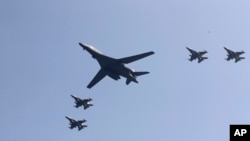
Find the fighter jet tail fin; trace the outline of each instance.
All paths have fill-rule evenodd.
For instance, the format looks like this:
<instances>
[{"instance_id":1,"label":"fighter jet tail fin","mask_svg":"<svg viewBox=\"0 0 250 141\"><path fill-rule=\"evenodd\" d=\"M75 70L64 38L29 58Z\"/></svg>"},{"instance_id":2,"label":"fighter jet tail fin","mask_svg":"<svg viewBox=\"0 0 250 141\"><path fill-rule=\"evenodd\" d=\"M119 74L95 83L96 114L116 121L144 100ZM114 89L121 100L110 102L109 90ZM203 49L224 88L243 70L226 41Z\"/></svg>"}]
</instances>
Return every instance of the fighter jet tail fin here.
<instances>
[{"instance_id":1,"label":"fighter jet tail fin","mask_svg":"<svg viewBox=\"0 0 250 141\"><path fill-rule=\"evenodd\" d=\"M79 126L78 128L78 132L79 131L84 128L83 126Z\"/></svg>"}]
</instances>

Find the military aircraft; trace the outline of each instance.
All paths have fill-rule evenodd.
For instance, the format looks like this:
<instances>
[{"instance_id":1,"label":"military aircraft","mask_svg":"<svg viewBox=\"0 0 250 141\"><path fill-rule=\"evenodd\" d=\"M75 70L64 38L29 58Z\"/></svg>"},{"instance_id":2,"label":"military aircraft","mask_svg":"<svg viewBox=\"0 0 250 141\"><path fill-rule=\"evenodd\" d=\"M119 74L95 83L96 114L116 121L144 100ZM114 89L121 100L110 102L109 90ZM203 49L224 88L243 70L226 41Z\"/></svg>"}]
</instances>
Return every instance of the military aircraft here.
<instances>
[{"instance_id":1,"label":"military aircraft","mask_svg":"<svg viewBox=\"0 0 250 141\"><path fill-rule=\"evenodd\" d=\"M78 131L79 131L84 128L88 126L87 125L83 125L84 121L85 122L87 121L85 119L81 120L78 120L78 121L66 116L64 117L68 119L70 123L69 122L70 126L69 128L72 129L76 127L78 127Z\"/></svg>"},{"instance_id":2,"label":"military aircraft","mask_svg":"<svg viewBox=\"0 0 250 141\"><path fill-rule=\"evenodd\" d=\"M108 76L113 79L116 80L120 79L121 78L120 76L127 78L126 83L127 85L132 81L136 83L138 83L138 81L136 79L136 77L142 75L150 73L146 71L140 72L136 72L136 71L125 66L125 64L127 64L143 58L153 54L155 53L152 51L136 55L128 57L126 57L118 59L113 58L105 55L92 46L80 43L78 44L84 49L82 50L87 50L92 56L93 58L97 60L101 68L99 71L87 86L87 88L91 88L106 76Z\"/></svg>"},{"instance_id":3,"label":"military aircraft","mask_svg":"<svg viewBox=\"0 0 250 141\"><path fill-rule=\"evenodd\" d=\"M208 59L208 57L202 57L203 55L207 53L207 51L205 50L200 52L194 51L194 50L187 47L186 47L188 51L189 49L190 54L191 52L190 56L189 61L194 61L192 60L198 59L198 63L202 62L204 59Z\"/></svg>"},{"instance_id":4,"label":"military aircraft","mask_svg":"<svg viewBox=\"0 0 250 141\"><path fill-rule=\"evenodd\" d=\"M77 108L81 106L83 106L84 110L85 110L91 106L93 106L93 104L88 103L93 100L91 98L85 99L81 99L73 95L70 96L75 99L75 105L76 103L75 107Z\"/></svg>"},{"instance_id":5,"label":"military aircraft","mask_svg":"<svg viewBox=\"0 0 250 141\"><path fill-rule=\"evenodd\" d=\"M235 59L235 63L236 63L242 59L245 59L245 57L241 57L239 56L246 52L242 51L238 52L235 52L233 51L225 47L223 48L227 51L228 55L227 53L227 58L224 58L228 61L232 59Z\"/></svg>"}]
</instances>

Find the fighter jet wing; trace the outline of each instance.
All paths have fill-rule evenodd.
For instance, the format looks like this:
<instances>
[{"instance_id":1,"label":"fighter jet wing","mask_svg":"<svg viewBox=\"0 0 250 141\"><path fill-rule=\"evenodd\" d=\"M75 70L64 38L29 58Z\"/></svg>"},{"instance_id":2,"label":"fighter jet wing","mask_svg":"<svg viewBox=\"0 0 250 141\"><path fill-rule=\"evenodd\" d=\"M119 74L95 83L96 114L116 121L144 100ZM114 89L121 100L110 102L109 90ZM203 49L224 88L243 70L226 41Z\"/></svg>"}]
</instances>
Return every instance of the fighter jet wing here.
<instances>
[{"instance_id":1,"label":"fighter jet wing","mask_svg":"<svg viewBox=\"0 0 250 141\"><path fill-rule=\"evenodd\" d=\"M239 60L240 62L240 58L238 57L235 58L235 62L236 64Z\"/></svg>"},{"instance_id":2,"label":"fighter jet wing","mask_svg":"<svg viewBox=\"0 0 250 141\"><path fill-rule=\"evenodd\" d=\"M85 104L83 106L84 111L85 110L89 107Z\"/></svg>"},{"instance_id":3,"label":"fighter jet wing","mask_svg":"<svg viewBox=\"0 0 250 141\"><path fill-rule=\"evenodd\" d=\"M199 52L199 54L203 55L207 53L207 51L203 51Z\"/></svg>"},{"instance_id":4,"label":"fighter jet wing","mask_svg":"<svg viewBox=\"0 0 250 141\"><path fill-rule=\"evenodd\" d=\"M198 58L198 63L202 62L203 60L200 58Z\"/></svg>"},{"instance_id":5,"label":"fighter jet wing","mask_svg":"<svg viewBox=\"0 0 250 141\"><path fill-rule=\"evenodd\" d=\"M197 59L192 55L190 55L190 59L187 60L192 61L195 59Z\"/></svg>"},{"instance_id":6,"label":"fighter jet wing","mask_svg":"<svg viewBox=\"0 0 250 141\"><path fill-rule=\"evenodd\" d=\"M151 52L148 52L136 55L128 57L123 57L125 58L118 59L119 62L127 64L135 61L143 58L151 55L155 53L153 51L149 51Z\"/></svg>"},{"instance_id":7,"label":"fighter jet wing","mask_svg":"<svg viewBox=\"0 0 250 141\"><path fill-rule=\"evenodd\" d=\"M91 89L89 88L91 88L106 76L108 74L102 69L99 70L99 71L88 85L87 88Z\"/></svg>"},{"instance_id":8,"label":"fighter jet wing","mask_svg":"<svg viewBox=\"0 0 250 141\"><path fill-rule=\"evenodd\" d=\"M84 120L79 120L79 121L81 124L87 121L88 120L82 119Z\"/></svg>"},{"instance_id":9,"label":"fighter jet wing","mask_svg":"<svg viewBox=\"0 0 250 141\"><path fill-rule=\"evenodd\" d=\"M239 51L241 52L237 52L235 53L239 56L245 53L244 51Z\"/></svg>"},{"instance_id":10,"label":"fighter jet wing","mask_svg":"<svg viewBox=\"0 0 250 141\"><path fill-rule=\"evenodd\" d=\"M79 125L78 127L78 131L82 130L84 128L83 125Z\"/></svg>"}]
</instances>

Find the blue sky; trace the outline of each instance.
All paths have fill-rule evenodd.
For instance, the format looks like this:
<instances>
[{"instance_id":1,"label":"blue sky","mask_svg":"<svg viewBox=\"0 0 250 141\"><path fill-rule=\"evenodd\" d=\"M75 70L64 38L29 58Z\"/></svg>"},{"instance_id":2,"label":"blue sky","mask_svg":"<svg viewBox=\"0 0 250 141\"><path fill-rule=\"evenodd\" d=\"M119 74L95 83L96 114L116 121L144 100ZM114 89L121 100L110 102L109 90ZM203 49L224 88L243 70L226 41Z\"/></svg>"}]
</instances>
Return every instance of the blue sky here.
<instances>
[{"instance_id":1,"label":"blue sky","mask_svg":"<svg viewBox=\"0 0 250 141\"><path fill-rule=\"evenodd\" d=\"M248 111L250 95L249 80L250 25L249 10L250 2L246 0L187 0L183 1L175 0L156 0L152 1L132 0L120 0L96 1L78 0L74 1L62 0L25 1L9 0L1 0L0 5L0 60L1 64L0 75L0 109L1 113L0 140L23 140L27 141L62 140L92 140L125 141L129 140L160 141L178 141L183 140L202 141L209 141L214 140L229 141L229 124L250 124L250 115ZM132 83L127 87L124 79L115 81L107 77L90 90L85 87L99 70L99 64L85 51L79 46L78 42L90 44L97 48L104 53L115 58L120 58L152 50L156 54L127 66L139 71L150 71L150 74L138 78L139 84ZM189 53L185 48L186 46L198 50L208 50L208 59L200 64L188 61ZM224 46L237 51L244 50L246 59L237 63L225 61L226 53L222 47ZM89 127L79 132L68 128L68 121L63 117L67 115L77 119L86 119ZM86 110L73 108L74 103L71 94L84 98L92 97L94 106Z\"/></svg>"}]
</instances>

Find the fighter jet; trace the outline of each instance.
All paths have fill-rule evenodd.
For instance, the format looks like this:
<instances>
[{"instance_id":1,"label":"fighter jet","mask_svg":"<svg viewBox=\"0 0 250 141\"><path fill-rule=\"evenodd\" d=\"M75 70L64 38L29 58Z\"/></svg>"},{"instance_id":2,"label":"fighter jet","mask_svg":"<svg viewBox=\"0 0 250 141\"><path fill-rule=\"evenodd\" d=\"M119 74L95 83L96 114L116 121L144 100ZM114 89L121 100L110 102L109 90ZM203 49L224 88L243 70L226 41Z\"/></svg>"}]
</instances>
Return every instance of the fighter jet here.
<instances>
[{"instance_id":1,"label":"fighter jet","mask_svg":"<svg viewBox=\"0 0 250 141\"><path fill-rule=\"evenodd\" d=\"M125 64L127 64L143 58L153 54L155 53L152 51L136 55L128 57L126 57L118 59L113 58L105 55L92 46L80 43L78 44L84 49L82 50L87 50L92 56L93 58L97 60L101 68L99 71L92 80L87 86L87 88L91 88L106 76L108 76L113 79L116 80L120 79L121 78L120 76L127 78L126 83L127 85L132 81L136 83L138 83L138 81L136 79L136 77L142 75L150 73L146 71L140 72L136 72L136 71L125 66Z\"/></svg>"},{"instance_id":2,"label":"fighter jet","mask_svg":"<svg viewBox=\"0 0 250 141\"><path fill-rule=\"evenodd\" d=\"M70 127L68 128L72 129L76 127L78 127L78 131L79 131L84 128L88 126L87 125L83 125L84 121L85 122L87 121L85 119L81 120L78 120L78 121L66 116L64 117L68 119L70 123L69 122Z\"/></svg>"},{"instance_id":3,"label":"fighter jet","mask_svg":"<svg viewBox=\"0 0 250 141\"><path fill-rule=\"evenodd\" d=\"M198 59L198 63L202 62L204 59L208 59L208 57L202 57L203 55L207 53L207 51L206 50L199 52L193 50L187 47L186 47L188 51L189 49L190 54L191 52L190 56L189 61L194 61L192 60Z\"/></svg>"},{"instance_id":4,"label":"fighter jet","mask_svg":"<svg viewBox=\"0 0 250 141\"><path fill-rule=\"evenodd\" d=\"M93 106L93 104L88 103L93 100L91 98L85 99L81 99L73 95L70 96L75 99L75 107L78 108L78 107L83 106L84 110L85 110L91 106Z\"/></svg>"},{"instance_id":5,"label":"fighter jet","mask_svg":"<svg viewBox=\"0 0 250 141\"><path fill-rule=\"evenodd\" d=\"M224 58L228 61L232 59L235 59L235 63L236 63L242 59L245 59L245 57L241 57L239 56L246 52L242 51L238 52L235 52L233 51L225 47L223 48L227 51L228 55L227 53L227 58Z\"/></svg>"}]
</instances>

